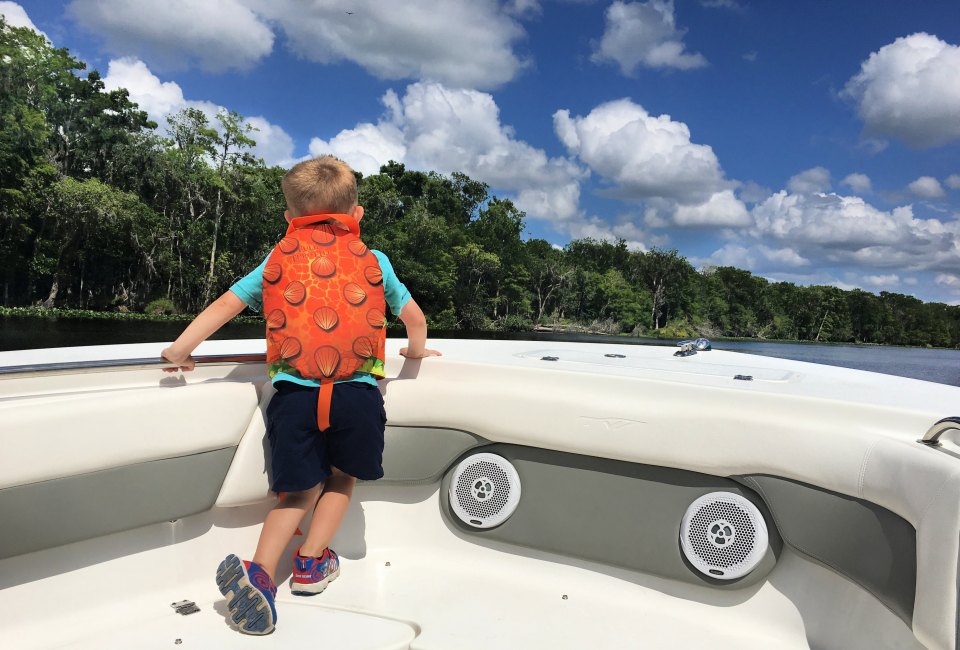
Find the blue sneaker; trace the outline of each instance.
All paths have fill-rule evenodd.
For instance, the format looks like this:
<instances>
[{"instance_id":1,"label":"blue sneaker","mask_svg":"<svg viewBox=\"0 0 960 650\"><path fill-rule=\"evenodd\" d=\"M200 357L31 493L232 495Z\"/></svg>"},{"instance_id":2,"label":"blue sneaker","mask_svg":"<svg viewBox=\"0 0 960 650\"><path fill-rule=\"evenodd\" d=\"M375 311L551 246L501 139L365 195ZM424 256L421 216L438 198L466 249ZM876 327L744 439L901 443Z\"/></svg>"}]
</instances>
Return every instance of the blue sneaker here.
<instances>
[{"instance_id":1,"label":"blue sneaker","mask_svg":"<svg viewBox=\"0 0 960 650\"><path fill-rule=\"evenodd\" d=\"M274 631L277 615L274 603L277 589L269 575L256 563L241 560L231 553L220 564L217 571L216 580L219 590L227 599L227 604L232 620L244 634L265 635Z\"/></svg>"},{"instance_id":2,"label":"blue sneaker","mask_svg":"<svg viewBox=\"0 0 960 650\"><path fill-rule=\"evenodd\" d=\"M328 584L339 576L340 571L338 555L328 547L320 557L303 557L298 550L294 558L294 570L291 579L291 590L292 594L309 596L318 594L325 590Z\"/></svg>"}]
</instances>

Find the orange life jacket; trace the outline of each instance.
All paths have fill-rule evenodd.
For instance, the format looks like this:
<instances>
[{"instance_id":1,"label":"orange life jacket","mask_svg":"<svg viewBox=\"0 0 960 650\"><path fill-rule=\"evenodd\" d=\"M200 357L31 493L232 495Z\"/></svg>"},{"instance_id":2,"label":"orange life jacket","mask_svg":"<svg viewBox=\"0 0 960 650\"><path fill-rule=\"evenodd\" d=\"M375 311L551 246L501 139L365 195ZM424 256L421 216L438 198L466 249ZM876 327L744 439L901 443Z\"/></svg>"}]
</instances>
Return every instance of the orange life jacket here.
<instances>
[{"instance_id":1,"label":"orange life jacket","mask_svg":"<svg viewBox=\"0 0 960 650\"><path fill-rule=\"evenodd\" d=\"M263 271L263 312L266 316L266 329L268 373L271 378L281 371L320 381L317 422L321 431L328 429L333 382L348 379L358 372L368 373L379 379L384 377L386 308L379 261L359 238L359 225L351 214L319 214L293 218L285 235L270 254Z\"/></svg>"}]
</instances>

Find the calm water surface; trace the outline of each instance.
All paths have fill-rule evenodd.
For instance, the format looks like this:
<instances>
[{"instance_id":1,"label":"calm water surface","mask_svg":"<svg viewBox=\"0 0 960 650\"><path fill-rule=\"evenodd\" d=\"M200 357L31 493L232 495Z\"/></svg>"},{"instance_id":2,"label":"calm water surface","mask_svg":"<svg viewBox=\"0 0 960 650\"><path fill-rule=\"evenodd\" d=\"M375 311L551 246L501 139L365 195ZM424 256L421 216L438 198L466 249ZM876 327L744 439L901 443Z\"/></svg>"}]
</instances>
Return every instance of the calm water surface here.
<instances>
[{"instance_id":1,"label":"calm water surface","mask_svg":"<svg viewBox=\"0 0 960 650\"><path fill-rule=\"evenodd\" d=\"M729 341L716 341L713 348L873 371L960 386L960 350L952 350L871 346ZM172 341L186 326L186 322L158 322L0 317L0 350ZM675 345L669 341L608 336L558 333L498 333L430 332L433 338L477 338L505 340L600 342L647 345ZM257 338L263 336L263 324L228 324L211 338L220 339Z\"/></svg>"}]
</instances>

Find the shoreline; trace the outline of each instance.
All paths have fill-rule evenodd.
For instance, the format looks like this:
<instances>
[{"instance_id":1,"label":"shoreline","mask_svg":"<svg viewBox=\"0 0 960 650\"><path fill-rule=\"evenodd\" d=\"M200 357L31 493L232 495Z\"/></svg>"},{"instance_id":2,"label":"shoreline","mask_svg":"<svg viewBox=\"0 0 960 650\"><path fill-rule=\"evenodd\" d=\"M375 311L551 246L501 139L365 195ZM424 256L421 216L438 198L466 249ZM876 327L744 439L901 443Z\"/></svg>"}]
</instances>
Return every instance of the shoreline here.
<instances>
[{"instance_id":1,"label":"shoreline","mask_svg":"<svg viewBox=\"0 0 960 650\"><path fill-rule=\"evenodd\" d=\"M51 321L64 320L108 321L127 322L133 321L163 323L190 322L196 315L184 314L148 314L137 312L118 312L61 308L21 307L0 307L0 318L38 318ZM528 330L509 332L494 329L477 331L484 334L545 335L569 335L607 337L665 342L679 340L672 338L661 338L654 336L636 336L625 333L612 334L598 331L591 331L588 327L568 326L553 327L540 325ZM879 348L883 347L913 349L956 350L960 347L947 347L904 345L885 343L754 338L717 336L709 339L713 341L836 346L846 346ZM261 325L265 320L260 316L237 316L228 323L242 325ZM457 335L470 333L466 330L433 330ZM390 325L387 332L402 330L402 326Z\"/></svg>"},{"instance_id":2,"label":"shoreline","mask_svg":"<svg viewBox=\"0 0 960 650\"><path fill-rule=\"evenodd\" d=\"M183 314L148 314L140 312L120 312L65 308L19 307L0 307L0 317L23 318L42 318L50 320L64 319L87 320L143 321L152 322L189 322L197 315ZM264 322L263 318L256 316L238 316L228 321L232 323L249 324L256 324Z\"/></svg>"}]
</instances>

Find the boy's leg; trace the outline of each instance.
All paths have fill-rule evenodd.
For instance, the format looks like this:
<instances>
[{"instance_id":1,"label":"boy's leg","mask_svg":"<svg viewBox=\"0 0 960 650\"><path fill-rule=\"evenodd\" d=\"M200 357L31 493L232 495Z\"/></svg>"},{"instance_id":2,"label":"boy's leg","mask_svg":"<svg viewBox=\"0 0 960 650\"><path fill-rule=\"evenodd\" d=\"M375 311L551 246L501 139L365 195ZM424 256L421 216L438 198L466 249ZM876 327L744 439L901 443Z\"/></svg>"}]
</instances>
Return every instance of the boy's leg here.
<instances>
[{"instance_id":1,"label":"boy's leg","mask_svg":"<svg viewBox=\"0 0 960 650\"><path fill-rule=\"evenodd\" d=\"M221 593L226 597L230 618L243 633L258 635L269 634L274 630L277 619L275 604L276 592L276 570L278 561L308 510L316 505L322 484L318 484L311 489L287 494L274 507L264 521L253 562L246 562L232 554L228 555L217 569L216 580Z\"/></svg>"},{"instance_id":2,"label":"boy's leg","mask_svg":"<svg viewBox=\"0 0 960 650\"><path fill-rule=\"evenodd\" d=\"M323 484L319 484L310 490L288 493L278 502L267 516L262 528L253 561L261 566L275 582L277 565L287 545L293 537L297 528L309 510L318 504L318 497ZM333 481L334 477L328 480Z\"/></svg>"},{"instance_id":3,"label":"boy's leg","mask_svg":"<svg viewBox=\"0 0 960 650\"><path fill-rule=\"evenodd\" d=\"M376 480L383 476L382 461L385 419L382 396L376 386L361 382L347 382L335 384L331 405L331 430L325 434L327 456L332 473L328 479L316 507L307 537L299 550L302 557L319 557L329 545L340 525L348 507L353 490L357 480Z\"/></svg>"},{"instance_id":4,"label":"boy's leg","mask_svg":"<svg viewBox=\"0 0 960 650\"><path fill-rule=\"evenodd\" d=\"M383 477L382 462L385 416L382 397L375 386L361 382L344 382L334 386L334 392L331 402L331 428L325 435L327 456L332 472L318 501L307 536L294 559L294 571L291 583L291 593L299 595L312 595L322 592L340 573L339 557L329 546L346 512L357 479L374 480Z\"/></svg>"},{"instance_id":5,"label":"boy's leg","mask_svg":"<svg viewBox=\"0 0 960 650\"><path fill-rule=\"evenodd\" d=\"M315 508L313 518L307 536L300 549L300 554L305 557L318 557L328 546L340 525L349 505L350 499L357 479L345 473L334 467L332 476L328 478Z\"/></svg>"},{"instance_id":6,"label":"boy's leg","mask_svg":"<svg viewBox=\"0 0 960 650\"><path fill-rule=\"evenodd\" d=\"M338 577L340 572L338 555L328 547L341 522L348 507L356 479L333 467L333 473L327 480L323 491L317 503L307 536L294 558L294 569L291 581L291 592L296 595L307 596L314 595L322 592L330 582Z\"/></svg>"}]
</instances>

